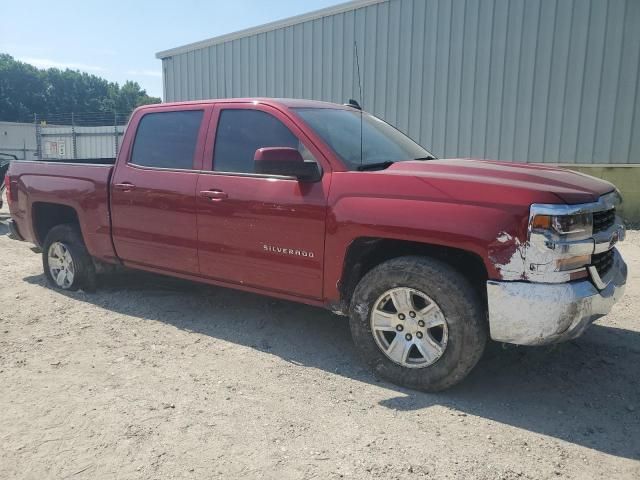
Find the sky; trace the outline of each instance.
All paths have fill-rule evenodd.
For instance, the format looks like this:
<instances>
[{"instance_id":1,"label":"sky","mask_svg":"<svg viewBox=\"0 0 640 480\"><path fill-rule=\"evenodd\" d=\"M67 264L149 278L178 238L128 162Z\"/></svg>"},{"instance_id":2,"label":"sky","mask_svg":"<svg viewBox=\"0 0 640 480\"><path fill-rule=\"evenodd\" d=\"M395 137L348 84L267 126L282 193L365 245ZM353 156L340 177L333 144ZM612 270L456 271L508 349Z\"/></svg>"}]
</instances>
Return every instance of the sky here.
<instances>
[{"instance_id":1,"label":"sky","mask_svg":"<svg viewBox=\"0 0 640 480\"><path fill-rule=\"evenodd\" d=\"M161 60L154 58L157 52L341 3L344 0L155 0L112 0L108 1L86 0L81 1L1 0L0 53L7 53L20 60L41 68L55 67L76 69L123 84L127 79L137 81L150 95L162 97Z\"/></svg>"}]
</instances>

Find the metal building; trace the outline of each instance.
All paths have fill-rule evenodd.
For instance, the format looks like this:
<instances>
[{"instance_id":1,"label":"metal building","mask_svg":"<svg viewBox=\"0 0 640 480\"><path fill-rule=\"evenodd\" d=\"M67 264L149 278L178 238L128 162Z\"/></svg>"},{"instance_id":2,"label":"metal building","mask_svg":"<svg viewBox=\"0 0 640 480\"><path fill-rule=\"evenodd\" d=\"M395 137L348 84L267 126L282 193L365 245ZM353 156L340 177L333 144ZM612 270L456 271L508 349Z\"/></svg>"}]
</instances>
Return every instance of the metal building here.
<instances>
[{"instance_id":1,"label":"metal building","mask_svg":"<svg viewBox=\"0 0 640 480\"><path fill-rule=\"evenodd\" d=\"M0 153L13 155L19 160L61 160L114 158L117 154L129 115L99 112L76 114L56 113L44 115L36 115L33 123L0 122Z\"/></svg>"},{"instance_id":2,"label":"metal building","mask_svg":"<svg viewBox=\"0 0 640 480\"><path fill-rule=\"evenodd\" d=\"M37 145L35 131L35 125L31 123L5 122L0 122L0 153L12 155L21 160L31 160L35 158L37 150ZM6 160L6 156L0 156L0 161Z\"/></svg>"},{"instance_id":3,"label":"metal building","mask_svg":"<svg viewBox=\"0 0 640 480\"><path fill-rule=\"evenodd\" d=\"M310 98L342 103L351 97L360 100L354 44L358 47L364 107L404 131L441 157L479 157L528 162L599 164L621 164L640 163L640 0L357 0L337 6L157 53L163 64L164 96L166 101L253 96Z\"/></svg>"}]
</instances>

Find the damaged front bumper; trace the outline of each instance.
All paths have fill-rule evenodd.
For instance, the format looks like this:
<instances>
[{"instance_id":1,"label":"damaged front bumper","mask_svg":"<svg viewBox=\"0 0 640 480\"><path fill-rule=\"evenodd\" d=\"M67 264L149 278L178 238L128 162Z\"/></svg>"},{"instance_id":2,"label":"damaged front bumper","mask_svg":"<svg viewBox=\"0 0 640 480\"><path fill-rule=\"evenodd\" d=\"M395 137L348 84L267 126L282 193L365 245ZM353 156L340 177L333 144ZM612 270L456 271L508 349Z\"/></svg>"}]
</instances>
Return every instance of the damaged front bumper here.
<instances>
[{"instance_id":1,"label":"damaged front bumper","mask_svg":"<svg viewBox=\"0 0 640 480\"><path fill-rule=\"evenodd\" d=\"M622 297L627 279L627 267L618 251L614 248L614 263L600 283L601 289L596 287L592 279L556 284L552 284L512 281L487 281L489 320L491 338L497 341L522 345L541 345L569 340L580 336L593 321L609 313L614 303Z\"/></svg>"}]
</instances>

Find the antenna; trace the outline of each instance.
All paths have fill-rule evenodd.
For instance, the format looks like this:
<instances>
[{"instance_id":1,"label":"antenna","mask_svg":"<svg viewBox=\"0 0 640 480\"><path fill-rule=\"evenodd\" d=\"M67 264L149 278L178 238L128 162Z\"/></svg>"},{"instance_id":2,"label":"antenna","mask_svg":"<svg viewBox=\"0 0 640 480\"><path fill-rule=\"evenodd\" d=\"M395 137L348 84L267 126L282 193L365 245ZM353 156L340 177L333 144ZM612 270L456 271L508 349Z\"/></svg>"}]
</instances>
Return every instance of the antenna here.
<instances>
[{"instance_id":1,"label":"antenna","mask_svg":"<svg viewBox=\"0 0 640 480\"><path fill-rule=\"evenodd\" d=\"M357 110L361 110L361 107L357 101L353 99L349 99L348 103L342 105L345 106L350 107L355 109Z\"/></svg>"},{"instance_id":2,"label":"antenna","mask_svg":"<svg viewBox=\"0 0 640 480\"><path fill-rule=\"evenodd\" d=\"M357 69L359 91L360 103L352 102L359 106L360 114L360 146L361 166L363 163L363 127L362 106L364 106L363 95L362 81L361 79L359 61L357 45L357 41L354 40L354 53ZM352 104L351 99L348 103Z\"/></svg>"}]
</instances>

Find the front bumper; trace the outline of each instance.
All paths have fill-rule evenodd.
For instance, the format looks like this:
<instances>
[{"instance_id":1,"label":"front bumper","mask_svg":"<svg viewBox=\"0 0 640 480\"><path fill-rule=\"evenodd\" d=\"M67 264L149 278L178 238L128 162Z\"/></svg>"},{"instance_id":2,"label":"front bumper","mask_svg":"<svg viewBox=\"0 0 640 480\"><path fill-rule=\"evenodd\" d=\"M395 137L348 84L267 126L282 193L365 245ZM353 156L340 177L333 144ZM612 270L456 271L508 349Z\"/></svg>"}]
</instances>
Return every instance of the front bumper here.
<instances>
[{"instance_id":1,"label":"front bumper","mask_svg":"<svg viewBox=\"0 0 640 480\"><path fill-rule=\"evenodd\" d=\"M615 249L613 266L602 280L607 284L600 291L590 279L566 283L552 284L510 281L487 281L490 334L492 339L502 342L524 345L541 345L569 340L580 336L593 321L609 313L614 303L622 297L627 279L627 267L619 252Z\"/></svg>"}]
</instances>

